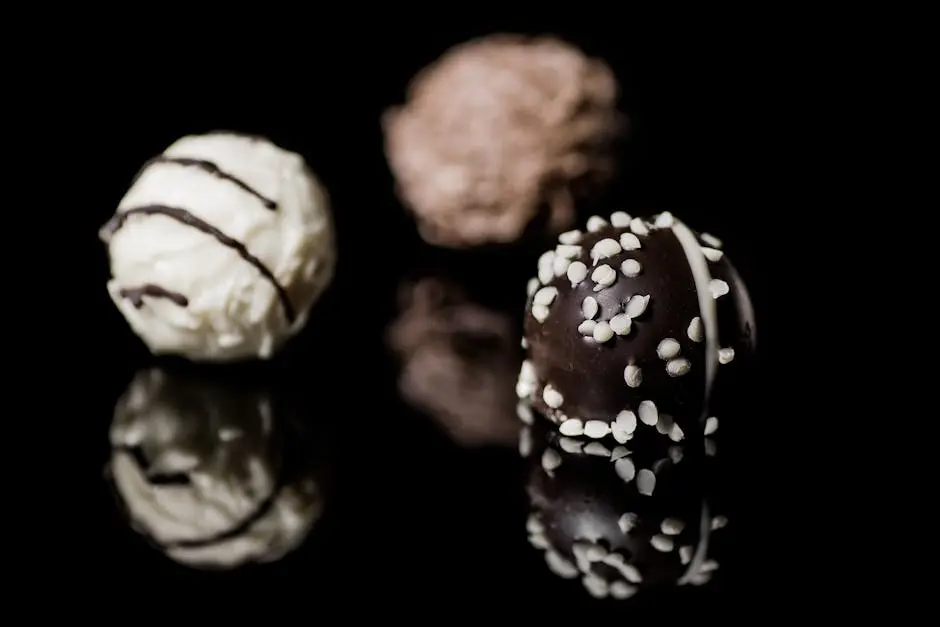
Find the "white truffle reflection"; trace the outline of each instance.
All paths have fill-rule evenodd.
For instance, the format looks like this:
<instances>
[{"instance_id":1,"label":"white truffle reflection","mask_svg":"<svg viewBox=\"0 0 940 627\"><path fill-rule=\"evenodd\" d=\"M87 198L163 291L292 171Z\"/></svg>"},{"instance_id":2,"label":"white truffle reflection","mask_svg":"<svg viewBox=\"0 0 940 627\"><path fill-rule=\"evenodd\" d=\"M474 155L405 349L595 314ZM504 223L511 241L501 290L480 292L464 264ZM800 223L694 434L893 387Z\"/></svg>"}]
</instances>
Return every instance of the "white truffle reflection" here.
<instances>
[{"instance_id":1,"label":"white truffle reflection","mask_svg":"<svg viewBox=\"0 0 940 627\"><path fill-rule=\"evenodd\" d=\"M512 445L517 440L519 423L516 416L515 379L521 360L518 335L514 330L510 317L474 302L455 284L436 278L426 278L416 282L403 285L400 291L400 314L388 329L388 343L402 364L397 387L404 399L440 424L456 443L471 447L491 444Z\"/></svg>"},{"instance_id":2,"label":"white truffle reflection","mask_svg":"<svg viewBox=\"0 0 940 627\"><path fill-rule=\"evenodd\" d=\"M322 493L314 476L300 476L285 484L282 430L268 397L178 378L157 369L139 372L116 407L110 435L112 452L109 475L133 527L173 560L192 567L229 568L248 562L274 561L300 545L322 511Z\"/></svg>"}]
</instances>

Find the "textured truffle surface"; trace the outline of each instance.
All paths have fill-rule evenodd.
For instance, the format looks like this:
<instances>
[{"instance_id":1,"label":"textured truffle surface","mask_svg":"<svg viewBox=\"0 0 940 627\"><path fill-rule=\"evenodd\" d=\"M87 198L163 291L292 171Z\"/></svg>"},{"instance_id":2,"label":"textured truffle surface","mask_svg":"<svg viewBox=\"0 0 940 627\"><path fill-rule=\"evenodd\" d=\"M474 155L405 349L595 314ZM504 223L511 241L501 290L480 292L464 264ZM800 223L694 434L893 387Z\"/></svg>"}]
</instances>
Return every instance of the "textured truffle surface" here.
<instances>
[{"instance_id":1,"label":"textured truffle surface","mask_svg":"<svg viewBox=\"0 0 940 627\"><path fill-rule=\"evenodd\" d=\"M386 113L383 121L387 157L403 201L414 213L423 239L433 244L454 247L513 242L537 219L554 233L568 227L575 219L574 204L579 197L590 195L608 180L613 168L612 144L625 126L625 119L616 111L617 83L610 69L600 60L589 58L573 46L556 38L496 35L457 45L416 76L409 86L407 103Z\"/></svg>"},{"instance_id":2,"label":"textured truffle surface","mask_svg":"<svg viewBox=\"0 0 940 627\"><path fill-rule=\"evenodd\" d=\"M110 434L112 449L110 472L117 493L133 525L167 555L178 562L197 567L233 567L245 562L274 560L300 544L319 515L322 505L320 486L312 477L286 474L282 426L265 396L171 376L158 369L139 372L116 406Z\"/></svg>"},{"instance_id":3,"label":"textured truffle surface","mask_svg":"<svg viewBox=\"0 0 940 627\"><path fill-rule=\"evenodd\" d=\"M530 463L527 487L531 510L527 525L530 543L545 554L546 564L555 575L567 579L579 579L588 593L599 598L625 599L650 586L663 585L705 584L719 567L713 539L728 523L726 516L716 510L710 497L709 458L685 445L650 446L632 451L623 446L606 447L602 443L581 441L558 435L536 425L529 434L533 441L528 456Z\"/></svg>"},{"instance_id":4,"label":"textured truffle surface","mask_svg":"<svg viewBox=\"0 0 940 627\"><path fill-rule=\"evenodd\" d=\"M426 278L403 287L400 295L401 313L388 329L388 341L401 363L399 390L404 398L439 423L458 444L469 446L513 443L518 436L519 423L516 418L516 401L512 384L521 360L517 334L508 316L474 302L456 285L436 278Z\"/></svg>"},{"instance_id":5,"label":"textured truffle surface","mask_svg":"<svg viewBox=\"0 0 940 627\"><path fill-rule=\"evenodd\" d=\"M736 378L746 372L755 341L753 313L747 291L715 237L696 234L667 212L649 221L618 212L606 219L592 216L585 232L573 231L561 234L558 247L543 254L538 263L538 276L530 281L524 333L529 350L519 375L517 393L562 429L563 434L605 438L609 433L622 442L631 438L635 428L654 427L677 442L689 435L698 436L715 425L723 403L731 397Z\"/></svg>"},{"instance_id":6,"label":"textured truffle surface","mask_svg":"<svg viewBox=\"0 0 940 627\"><path fill-rule=\"evenodd\" d=\"M280 148L266 139L226 133L182 137L143 167L101 235L108 247L112 276L107 290L128 323L154 353L176 353L194 360L221 361L256 357L269 358L284 341L303 327L309 310L332 279L335 262L333 226L326 193L299 155Z\"/></svg>"}]
</instances>

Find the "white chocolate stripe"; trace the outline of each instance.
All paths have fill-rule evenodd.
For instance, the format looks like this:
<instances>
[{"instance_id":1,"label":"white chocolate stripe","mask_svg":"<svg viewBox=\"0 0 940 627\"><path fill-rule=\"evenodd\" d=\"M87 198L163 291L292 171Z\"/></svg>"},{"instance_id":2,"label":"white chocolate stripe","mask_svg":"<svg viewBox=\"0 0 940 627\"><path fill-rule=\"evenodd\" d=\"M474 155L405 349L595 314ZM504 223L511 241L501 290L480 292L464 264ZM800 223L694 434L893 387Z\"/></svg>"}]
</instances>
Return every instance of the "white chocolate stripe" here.
<instances>
[{"instance_id":1,"label":"white chocolate stripe","mask_svg":"<svg viewBox=\"0 0 940 627\"><path fill-rule=\"evenodd\" d=\"M718 366L718 348L719 344L716 307L715 300L709 288L711 277L702 248L691 231L681 222L676 219L671 229L682 246L693 275L703 324L705 339L705 394L702 421L706 419L708 414L710 397Z\"/></svg>"}]
</instances>

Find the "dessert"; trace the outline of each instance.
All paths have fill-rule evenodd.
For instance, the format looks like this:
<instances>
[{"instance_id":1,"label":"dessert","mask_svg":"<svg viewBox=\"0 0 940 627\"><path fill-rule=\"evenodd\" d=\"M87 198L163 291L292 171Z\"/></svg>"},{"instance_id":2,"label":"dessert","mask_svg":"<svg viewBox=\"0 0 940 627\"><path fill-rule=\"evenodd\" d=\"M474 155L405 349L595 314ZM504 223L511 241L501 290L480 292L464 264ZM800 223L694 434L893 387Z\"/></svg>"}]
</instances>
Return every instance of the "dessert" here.
<instances>
[{"instance_id":1,"label":"dessert","mask_svg":"<svg viewBox=\"0 0 940 627\"><path fill-rule=\"evenodd\" d=\"M270 562L299 547L322 511L323 494L319 477L310 465L298 465L285 454L286 439L300 439L288 417L277 411L270 396L182 378L158 369L139 372L116 406L110 434L112 454L109 470L117 495L134 527L174 561L195 568L232 568L247 562Z\"/></svg>"},{"instance_id":2,"label":"dessert","mask_svg":"<svg viewBox=\"0 0 940 627\"><path fill-rule=\"evenodd\" d=\"M724 409L734 405L735 388L749 371L755 340L754 316L747 290L715 236L696 233L666 211L649 221L617 211L607 218L594 216L588 220L585 231L569 231L560 235L557 247L544 253L538 261L538 276L530 280L523 339L528 351L517 381L517 395L558 426L562 435L601 438L611 436L623 444L638 430L654 428L678 443L688 436L699 437L716 428Z\"/></svg>"},{"instance_id":3,"label":"dessert","mask_svg":"<svg viewBox=\"0 0 940 627\"><path fill-rule=\"evenodd\" d=\"M332 220L325 191L299 155L280 148L264 138L221 132L181 138L144 166L121 201L115 214L100 231L100 238L107 244L112 276L107 287L114 302L132 328L154 354L180 354L193 360L216 361L271 357L278 347L303 327L310 309L332 279L336 256Z\"/></svg>"},{"instance_id":4,"label":"dessert","mask_svg":"<svg viewBox=\"0 0 940 627\"><path fill-rule=\"evenodd\" d=\"M501 34L470 41L454 47L411 80L405 104L387 111L383 119L386 154L402 201L415 216L421 236L432 244L457 248L516 241L529 228L558 233L575 221L575 201L596 194L610 178L614 165L613 146L626 124L616 109L618 85L606 63L589 57L572 45L552 37L529 37Z\"/></svg>"},{"instance_id":5,"label":"dessert","mask_svg":"<svg viewBox=\"0 0 940 627\"><path fill-rule=\"evenodd\" d=\"M531 509L527 524L530 544L544 552L547 567L558 577L579 580L588 593L597 598L625 599L648 587L707 583L718 569L728 517L713 495L716 487L710 480L714 458L704 457L700 447L672 444L629 450L621 445L606 446L601 442L570 438L551 431L541 422L525 432L530 444L527 451L530 467L527 488Z\"/></svg>"},{"instance_id":6,"label":"dessert","mask_svg":"<svg viewBox=\"0 0 940 627\"><path fill-rule=\"evenodd\" d=\"M474 302L457 285L435 278L425 278L402 287L400 297L401 312L387 331L389 345L401 363L398 385L402 398L439 423L456 443L465 446L514 443L518 439L517 401L513 391L513 381L521 360L516 331L509 316Z\"/></svg>"}]
</instances>

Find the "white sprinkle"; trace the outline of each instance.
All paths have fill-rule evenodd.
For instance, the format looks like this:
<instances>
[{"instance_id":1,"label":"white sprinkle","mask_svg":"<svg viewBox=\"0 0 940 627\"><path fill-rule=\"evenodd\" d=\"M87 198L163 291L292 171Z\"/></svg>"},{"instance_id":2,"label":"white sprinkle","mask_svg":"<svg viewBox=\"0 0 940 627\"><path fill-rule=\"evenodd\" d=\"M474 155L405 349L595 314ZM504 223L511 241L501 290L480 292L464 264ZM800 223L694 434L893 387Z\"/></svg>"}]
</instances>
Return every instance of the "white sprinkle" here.
<instances>
[{"instance_id":1,"label":"white sprinkle","mask_svg":"<svg viewBox=\"0 0 940 627\"><path fill-rule=\"evenodd\" d=\"M530 455L533 447L532 435L531 434L531 429L525 427L520 431L519 448L520 457L526 458Z\"/></svg>"},{"instance_id":2,"label":"white sprinkle","mask_svg":"<svg viewBox=\"0 0 940 627\"><path fill-rule=\"evenodd\" d=\"M657 347L657 354L661 360L668 360L677 356L680 352L681 348L678 342L672 338L666 338L661 341Z\"/></svg>"},{"instance_id":3,"label":"white sprinkle","mask_svg":"<svg viewBox=\"0 0 940 627\"><path fill-rule=\"evenodd\" d=\"M560 277L565 275L571 263L570 260L557 255L553 263L553 272L556 277Z\"/></svg>"},{"instance_id":4,"label":"white sprinkle","mask_svg":"<svg viewBox=\"0 0 940 627\"><path fill-rule=\"evenodd\" d=\"M690 563L693 553L693 547L688 545L680 547L679 551L680 561L682 565L687 565Z\"/></svg>"},{"instance_id":5,"label":"white sprinkle","mask_svg":"<svg viewBox=\"0 0 940 627\"><path fill-rule=\"evenodd\" d=\"M538 380L534 365L531 361L526 359L522 363L520 369L519 379L528 383L537 383Z\"/></svg>"},{"instance_id":6,"label":"white sprinkle","mask_svg":"<svg viewBox=\"0 0 940 627\"><path fill-rule=\"evenodd\" d=\"M526 290L529 297L533 296L540 286L540 282L538 278L532 277L527 283Z\"/></svg>"},{"instance_id":7,"label":"white sprinkle","mask_svg":"<svg viewBox=\"0 0 940 627\"><path fill-rule=\"evenodd\" d=\"M585 320L578 326L578 330L581 335L586 336L593 336L593 332L597 324L594 320Z\"/></svg>"},{"instance_id":8,"label":"white sprinkle","mask_svg":"<svg viewBox=\"0 0 940 627\"><path fill-rule=\"evenodd\" d=\"M706 573L713 572L719 568L719 565L717 561L711 559L703 561L699 569L699 573Z\"/></svg>"},{"instance_id":9,"label":"white sprinkle","mask_svg":"<svg viewBox=\"0 0 940 627\"><path fill-rule=\"evenodd\" d=\"M576 418L572 418L564 421L559 427L559 431L562 435L569 436L579 436L584 434L584 426L582 421Z\"/></svg>"},{"instance_id":10,"label":"white sprinkle","mask_svg":"<svg viewBox=\"0 0 940 627\"><path fill-rule=\"evenodd\" d=\"M548 316L550 312L549 307L542 305L533 305L531 312L534 318L539 322L543 322Z\"/></svg>"},{"instance_id":11,"label":"white sprinkle","mask_svg":"<svg viewBox=\"0 0 940 627\"><path fill-rule=\"evenodd\" d=\"M722 515L720 515L713 518L710 525L712 530L716 530L720 529L724 527L728 524L728 518Z\"/></svg>"},{"instance_id":12,"label":"white sprinkle","mask_svg":"<svg viewBox=\"0 0 940 627\"><path fill-rule=\"evenodd\" d=\"M527 403L521 402L517 404L516 412L518 417L523 423L528 424L533 424L534 418L531 409Z\"/></svg>"},{"instance_id":13,"label":"white sprinkle","mask_svg":"<svg viewBox=\"0 0 940 627\"><path fill-rule=\"evenodd\" d=\"M632 233L624 233L620 235L620 241L619 241L621 248L625 251L632 251L639 250L641 246L640 240Z\"/></svg>"},{"instance_id":14,"label":"white sprinkle","mask_svg":"<svg viewBox=\"0 0 940 627\"><path fill-rule=\"evenodd\" d=\"M618 211L611 214L610 218L610 222L613 227L618 228L626 228L629 224L631 219L632 219L630 215L622 211Z\"/></svg>"},{"instance_id":15,"label":"white sprinkle","mask_svg":"<svg viewBox=\"0 0 940 627\"><path fill-rule=\"evenodd\" d=\"M567 245L561 244L556 247L555 251L557 255L567 259L573 259L581 255L583 247L575 245Z\"/></svg>"},{"instance_id":16,"label":"white sprinkle","mask_svg":"<svg viewBox=\"0 0 940 627\"><path fill-rule=\"evenodd\" d=\"M626 447L622 446L617 446L610 454L611 461L616 461L621 458L629 456L631 453Z\"/></svg>"},{"instance_id":17,"label":"white sprinkle","mask_svg":"<svg viewBox=\"0 0 940 627\"><path fill-rule=\"evenodd\" d=\"M702 251L707 260L712 262L716 262L720 261L723 256L723 251L713 248L706 247L702 247Z\"/></svg>"},{"instance_id":18,"label":"white sprinkle","mask_svg":"<svg viewBox=\"0 0 940 627\"><path fill-rule=\"evenodd\" d=\"M594 291L599 291L604 288L611 285L616 281L617 273L608 265L604 264L599 266L592 272L591 280L598 284L594 287Z\"/></svg>"},{"instance_id":19,"label":"white sprinkle","mask_svg":"<svg viewBox=\"0 0 940 627\"><path fill-rule=\"evenodd\" d=\"M596 439L600 439L607 436L610 432L610 427L608 423L598 420L589 420L585 423L584 430L584 435Z\"/></svg>"},{"instance_id":20,"label":"white sprinkle","mask_svg":"<svg viewBox=\"0 0 940 627\"><path fill-rule=\"evenodd\" d=\"M636 318L642 315L646 310L650 299L650 295L640 295L638 294L631 297L626 306L624 313L632 318Z\"/></svg>"},{"instance_id":21,"label":"white sprinkle","mask_svg":"<svg viewBox=\"0 0 940 627\"><path fill-rule=\"evenodd\" d=\"M709 289L714 299L717 299L729 293L730 289L728 283L720 279L712 279L709 283Z\"/></svg>"},{"instance_id":22,"label":"white sprinkle","mask_svg":"<svg viewBox=\"0 0 940 627\"><path fill-rule=\"evenodd\" d=\"M546 266L550 267L554 260L555 255L554 251L549 250L541 254L537 262L537 267L541 268Z\"/></svg>"},{"instance_id":23,"label":"white sprinkle","mask_svg":"<svg viewBox=\"0 0 940 627\"><path fill-rule=\"evenodd\" d=\"M627 259L621 264L620 269L625 276L629 278L633 278L639 275L642 269L640 263L634 259Z\"/></svg>"},{"instance_id":24,"label":"white sprinkle","mask_svg":"<svg viewBox=\"0 0 940 627\"><path fill-rule=\"evenodd\" d=\"M559 235L558 241L562 244L567 245L576 245L581 239L582 235L581 231L577 230L570 230Z\"/></svg>"},{"instance_id":25,"label":"white sprinkle","mask_svg":"<svg viewBox=\"0 0 940 627\"><path fill-rule=\"evenodd\" d=\"M592 216L588 218L586 225L588 232L596 232L602 229L608 225L607 221L599 216Z\"/></svg>"},{"instance_id":26,"label":"white sprinkle","mask_svg":"<svg viewBox=\"0 0 940 627\"><path fill-rule=\"evenodd\" d=\"M657 550L663 552L671 552L674 548L674 541L668 536L657 534L650 539L650 544Z\"/></svg>"},{"instance_id":27,"label":"white sprinkle","mask_svg":"<svg viewBox=\"0 0 940 627\"><path fill-rule=\"evenodd\" d=\"M673 422L672 416L664 413L660 413L658 419L656 425L655 425L658 432L663 435L668 435L674 423Z\"/></svg>"},{"instance_id":28,"label":"white sprinkle","mask_svg":"<svg viewBox=\"0 0 940 627\"><path fill-rule=\"evenodd\" d=\"M608 322L600 321L595 327L592 334L595 341L599 343L604 343L613 338L614 334L613 330Z\"/></svg>"},{"instance_id":29,"label":"white sprinkle","mask_svg":"<svg viewBox=\"0 0 940 627\"><path fill-rule=\"evenodd\" d=\"M557 288L553 287L543 287L536 292L533 298L533 302L535 305L539 305L550 306L558 294Z\"/></svg>"},{"instance_id":30,"label":"white sprinkle","mask_svg":"<svg viewBox=\"0 0 940 627\"><path fill-rule=\"evenodd\" d=\"M603 546L595 544L587 548L585 556L589 562L600 562L607 556L608 552Z\"/></svg>"},{"instance_id":31,"label":"white sprinkle","mask_svg":"<svg viewBox=\"0 0 940 627\"><path fill-rule=\"evenodd\" d=\"M672 424L668 434L671 440L675 442L681 442L684 438L684 432L678 424Z\"/></svg>"},{"instance_id":32,"label":"white sprinkle","mask_svg":"<svg viewBox=\"0 0 940 627\"><path fill-rule=\"evenodd\" d=\"M587 443L584 447L584 453L589 455L607 458L611 457L611 451L607 449L604 445L595 441Z\"/></svg>"},{"instance_id":33,"label":"white sprinkle","mask_svg":"<svg viewBox=\"0 0 940 627\"><path fill-rule=\"evenodd\" d=\"M541 460L541 465L546 472L549 472L559 467L562 463L562 459L559 453L553 449L549 448L544 451Z\"/></svg>"},{"instance_id":34,"label":"white sprinkle","mask_svg":"<svg viewBox=\"0 0 940 627\"><path fill-rule=\"evenodd\" d=\"M627 433L633 433L637 426L637 418L635 413L629 410L624 410L619 413L616 418L614 423L617 429L621 430Z\"/></svg>"},{"instance_id":35,"label":"white sprinkle","mask_svg":"<svg viewBox=\"0 0 940 627\"><path fill-rule=\"evenodd\" d=\"M546 405L553 409L557 409L563 404L564 400L562 395L550 385L546 385L543 390L542 397Z\"/></svg>"},{"instance_id":36,"label":"white sprinkle","mask_svg":"<svg viewBox=\"0 0 940 627\"><path fill-rule=\"evenodd\" d=\"M538 270L538 278L541 284L548 284L554 277L553 263L545 266L540 266Z\"/></svg>"},{"instance_id":37,"label":"white sprinkle","mask_svg":"<svg viewBox=\"0 0 940 627\"><path fill-rule=\"evenodd\" d=\"M720 364L724 365L729 363L734 359L735 353L733 348L723 348L718 351L718 359Z\"/></svg>"},{"instance_id":38,"label":"white sprinkle","mask_svg":"<svg viewBox=\"0 0 940 627\"><path fill-rule=\"evenodd\" d=\"M637 588L623 581L618 580L610 584L609 590L612 597L617 600L624 600L630 598L637 592Z\"/></svg>"},{"instance_id":39,"label":"white sprinkle","mask_svg":"<svg viewBox=\"0 0 940 627\"><path fill-rule=\"evenodd\" d=\"M581 309L583 317L587 320L592 320L597 314L599 310L599 306L595 298L589 296L583 299Z\"/></svg>"},{"instance_id":40,"label":"white sprinkle","mask_svg":"<svg viewBox=\"0 0 940 627\"><path fill-rule=\"evenodd\" d=\"M582 577L582 584L588 593L595 598L600 599L607 598L609 591L609 587L607 582L596 575L589 574Z\"/></svg>"},{"instance_id":41,"label":"white sprinkle","mask_svg":"<svg viewBox=\"0 0 940 627\"><path fill-rule=\"evenodd\" d=\"M620 444L624 444L633 438L633 435L616 427L616 425L612 423L611 427L612 429L612 435L615 440Z\"/></svg>"},{"instance_id":42,"label":"white sprinkle","mask_svg":"<svg viewBox=\"0 0 940 627\"><path fill-rule=\"evenodd\" d=\"M531 534L536 534L544 532L545 528L544 524L534 515L530 515L527 520L526 527L527 531Z\"/></svg>"},{"instance_id":43,"label":"white sprinkle","mask_svg":"<svg viewBox=\"0 0 940 627\"><path fill-rule=\"evenodd\" d=\"M639 420L644 424L651 426L655 426L659 419L659 414L658 409L653 401L645 400L639 404L638 410Z\"/></svg>"},{"instance_id":44,"label":"white sprinkle","mask_svg":"<svg viewBox=\"0 0 940 627\"><path fill-rule=\"evenodd\" d=\"M652 495L654 491L656 483L656 476L651 470L645 469L641 469L637 474L636 483L637 481L637 488L640 494L648 496Z\"/></svg>"},{"instance_id":45,"label":"white sprinkle","mask_svg":"<svg viewBox=\"0 0 940 627\"><path fill-rule=\"evenodd\" d=\"M542 533L536 533L534 534L530 534L528 538L531 545L535 548L543 550L547 550L551 548L550 544L546 536Z\"/></svg>"},{"instance_id":46,"label":"white sprinkle","mask_svg":"<svg viewBox=\"0 0 940 627\"><path fill-rule=\"evenodd\" d=\"M575 565L571 563L554 550L548 550L545 554L546 563L551 572L560 577L566 579L572 579L578 576L579 572Z\"/></svg>"},{"instance_id":47,"label":"white sprinkle","mask_svg":"<svg viewBox=\"0 0 940 627\"><path fill-rule=\"evenodd\" d=\"M628 458L621 458L614 463L615 471L620 478L625 482L630 482L634 480L636 473L635 465L631 459L627 457Z\"/></svg>"},{"instance_id":48,"label":"white sprinkle","mask_svg":"<svg viewBox=\"0 0 940 627\"><path fill-rule=\"evenodd\" d=\"M717 431L719 424L718 418L713 416L714 417L708 417L706 421L704 431L704 435L708 436L713 434Z\"/></svg>"},{"instance_id":49,"label":"white sprinkle","mask_svg":"<svg viewBox=\"0 0 940 627\"><path fill-rule=\"evenodd\" d=\"M587 276L587 266L583 263L579 261L573 261L568 267L566 272L568 280L570 281L572 287L575 287L583 281Z\"/></svg>"},{"instance_id":50,"label":"white sprinkle","mask_svg":"<svg viewBox=\"0 0 940 627\"><path fill-rule=\"evenodd\" d=\"M706 233L702 233L700 237L705 243L714 248L720 249L723 245L721 240L710 234Z\"/></svg>"},{"instance_id":51,"label":"white sprinkle","mask_svg":"<svg viewBox=\"0 0 940 627\"><path fill-rule=\"evenodd\" d=\"M562 450L570 454L581 454L582 452L581 448L583 444L578 440L574 439L571 437L560 437L558 442Z\"/></svg>"},{"instance_id":52,"label":"white sprinkle","mask_svg":"<svg viewBox=\"0 0 940 627\"><path fill-rule=\"evenodd\" d=\"M670 377L675 377L683 376L688 373L690 369L690 361L684 358L679 358L668 361L666 366L666 370Z\"/></svg>"},{"instance_id":53,"label":"white sprinkle","mask_svg":"<svg viewBox=\"0 0 940 627\"><path fill-rule=\"evenodd\" d=\"M608 237L597 242L591 249L591 257L595 266L599 260L615 256L621 252L621 247L616 240Z\"/></svg>"},{"instance_id":54,"label":"white sprinkle","mask_svg":"<svg viewBox=\"0 0 940 627\"><path fill-rule=\"evenodd\" d=\"M631 364L626 367L624 373L624 378L627 385L632 388L636 388L640 386L642 382L642 372L640 368Z\"/></svg>"},{"instance_id":55,"label":"white sprinkle","mask_svg":"<svg viewBox=\"0 0 940 627\"><path fill-rule=\"evenodd\" d=\"M520 378L517 382L516 387L516 391L518 399L524 399L530 397L535 392L536 384L528 381L524 381Z\"/></svg>"},{"instance_id":56,"label":"white sprinkle","mask_svg":"<svg viewBox=\"0 0 940 627\"><path fill-rule=\"evenodd\" d=\"M656 217L655 222L655 226L659 228L671 228L674 223L674 218L672 214L668 211L664 211Z\"/></svg>"},{"instance_id":57,"label":"white sprinkle","mask_svg":"<svg viewBox=\"0 0 940 627\"><path fill-rule=\"evenodd\" d=\"M688 337L693 341L698 343L704 341L704 331L702 321L700 317L694 317L688 326L687 333Z\"/></svg>"},{"instance_id":58,"label":"white sprinkle","mask_svg":"<svg viewBox=\"0 0 940 627\"><path fill-rule=\"evenodd\" d=\"M640 236L644 236L648 234L649 230L643 220L639 218L633 218L630 223L630 230L635 234Z\"/></svg>"},{"instance_id":59,"label":"white sprinkle","mask_svg":"<svg viewBox=\"0 0 940 627\"><path fill-rule=\"evenodd\" d=\"M678 535L684 530L685 524L682 520L670 517L663 520L660 527L662 533L673 536Z\"/></svg>"},{"instance_id":60,"label":"white sprinkle","mask_svg":"<svg viewBox=\"0 0 940 627\"><path fill-rule=\"evenodd\" d=\"M617 314L611 318L608 324L613 331L618 335L628 335L632 326L632 320L627 314Z\"/></svg>"},{"instance_id":61,"label":"white sprinkle","mask_svg":"<svg viewBox=\"0 0 940 627\"><path fill-rule=\"evenodd\" d=\"M624 513L618 520L618 526L623 534L627 534L636 527L638 520L638 516L634 513Z\"/></svg>"},{"instance_id":62,"label":"white sprinkle","mask_svg":"<svg viewBox=\"0 0 940 627\"><path fill-rule=\"evenodd\" d=\"M524 337L522 337L520 341L520 345L522 349L528 349L529 345L528 340Z\"/></svg>"}]
</instances>

